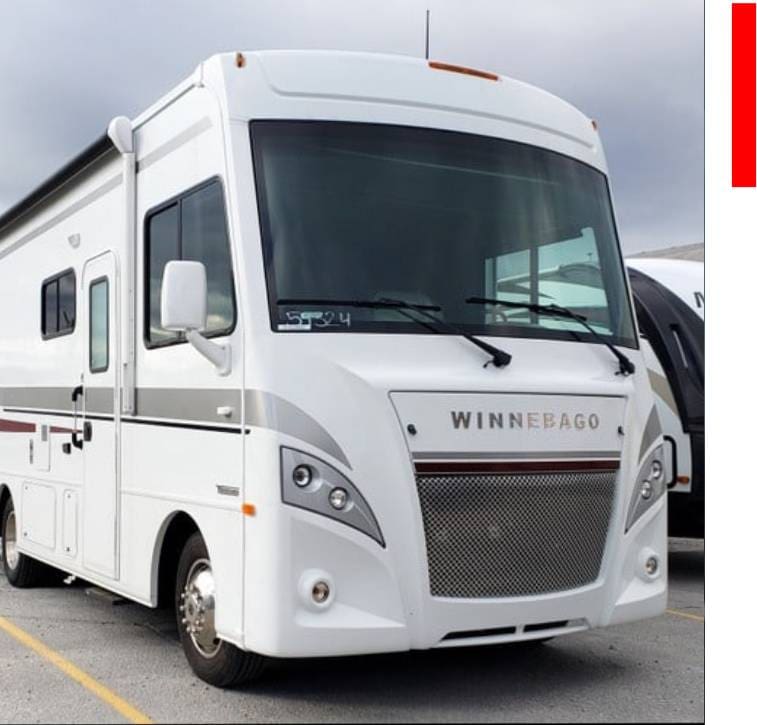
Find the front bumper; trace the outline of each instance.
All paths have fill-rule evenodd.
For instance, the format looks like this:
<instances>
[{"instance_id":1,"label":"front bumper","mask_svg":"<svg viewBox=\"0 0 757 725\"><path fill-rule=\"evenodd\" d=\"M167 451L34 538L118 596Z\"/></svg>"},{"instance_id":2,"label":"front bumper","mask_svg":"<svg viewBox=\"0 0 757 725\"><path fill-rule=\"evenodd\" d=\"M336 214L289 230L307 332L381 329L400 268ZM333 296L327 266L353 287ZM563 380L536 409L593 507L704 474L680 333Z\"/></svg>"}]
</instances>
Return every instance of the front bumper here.
<instances>
[{"instance_id":1,"label":"front bumper","mask_svg":"<svg viewBox=\"0 0 757 725\"><path fill-rule=\"evenodd\" d=\"M308 657L362 654L524 640L567 633L655 616L664 612L667 600L667 514L664 497L620 538L611 531L600 578L592 584L572 591L503 599L453 599L430 596L426 564L413 555L409 537L405 547L389 540L386 550L358 532L308 512L288 507L281 508L277 530L277 562L255 577L247 576L244 648L275 657ZM329 607L318 607L309 602L302 583L320 575L328 576L333 588ZM652 552L660 559L659 571L651 578L644 573L644 559ZM262 604L271 598L276 604ZM247 526L258 525L251 519Z\"/></svg>"}]
</instances>

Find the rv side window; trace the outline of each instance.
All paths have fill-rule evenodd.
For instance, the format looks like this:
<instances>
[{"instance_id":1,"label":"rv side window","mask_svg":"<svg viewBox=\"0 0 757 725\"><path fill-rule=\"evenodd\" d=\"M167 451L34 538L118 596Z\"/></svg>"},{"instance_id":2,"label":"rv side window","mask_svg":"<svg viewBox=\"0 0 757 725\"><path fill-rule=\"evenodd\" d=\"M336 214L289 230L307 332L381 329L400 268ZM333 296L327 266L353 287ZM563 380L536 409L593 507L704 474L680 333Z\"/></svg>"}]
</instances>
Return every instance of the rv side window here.
<instances>
[{"instance_id":1,"label":"rv side window","mask_svg":"<svg viewBox=\"0 0 757 725\"><path fill-rule=\"evenodd\" d=\"M89 290L89 364L91 373L98 373L107 371L109 364L109 286L107 278L101 278L91 283Z\"/></svg>"},{"instance_id":2,"label":"rv side window","mask_svg":"<svg viewBox=\"0 0 757 725\"><path fill-rule=\"evenodd\" d=\"M182 259L202 262L206 267L208 298L208 313L206 329L203 334L207 337L229 334L235 325L235 304L231 260L222 186L214 180L188 192L148 215L146 227L145 314L145 340L148 348L156 347L183 341L183 335L166 331L160 325L160 301L163 272L167 261Z\"/></svg>"},{"instance_id":3,"label":"rv side window","mask_svg":"<svg viewBox=\"0 0 757 725\"><path fill-rule=\"evenodd\" d=\"M68 270L44 281L42 286L41 305L41 330L43 339L48 339L71 333L75 330L76 306L76 285L75 274L73 270Z\"/></svg>"}]
</instances>

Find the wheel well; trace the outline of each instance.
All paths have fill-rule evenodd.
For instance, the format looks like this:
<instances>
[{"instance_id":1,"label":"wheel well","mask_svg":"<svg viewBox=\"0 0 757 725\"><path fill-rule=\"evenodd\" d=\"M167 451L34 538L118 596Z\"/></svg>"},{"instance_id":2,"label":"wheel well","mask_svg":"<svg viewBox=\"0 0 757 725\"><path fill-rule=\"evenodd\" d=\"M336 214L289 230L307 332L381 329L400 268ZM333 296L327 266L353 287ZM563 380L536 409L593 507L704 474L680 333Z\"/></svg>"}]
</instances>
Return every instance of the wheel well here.
<instances>
[{"instance_id":1,"label":"wheel well","mask_svg":"<svg viewBox=\"0 0 757 725\"><path fill-rule=\"evenodd\" d=\"M199 527L189 515L183 512L179 512L174 515L169 524L162 542L158 571L158 607L172 607L176 575L180 555L185 543L192 534L199 531Z\"/></svg>"}]
</instances>

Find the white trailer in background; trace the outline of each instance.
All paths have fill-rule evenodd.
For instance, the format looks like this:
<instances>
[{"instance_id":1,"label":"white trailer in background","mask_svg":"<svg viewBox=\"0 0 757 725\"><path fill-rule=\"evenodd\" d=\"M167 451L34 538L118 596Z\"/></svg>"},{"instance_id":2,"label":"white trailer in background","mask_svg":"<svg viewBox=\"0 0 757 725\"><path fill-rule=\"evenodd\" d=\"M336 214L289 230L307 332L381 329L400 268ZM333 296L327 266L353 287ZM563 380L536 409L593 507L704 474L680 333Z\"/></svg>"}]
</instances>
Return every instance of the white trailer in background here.
<instances>
[{"instance_id":1,"label":"white trailer in background","mask_svg":"<svg viewBox=\"0 0 757 725\"><path fill-rule=\"evenodd\" d=\"M704 493L705 489L704 434L705 383L704 372L704 266L702 262L674 259L630 258L625 261L628 267L641 335L641 343L664 432L677 454L676 480L669 497L669 533L673 536L704 538Z\"/></svg>"},{"instance_id":2,"label":"white trailer in background","mask_svg":"<svg viewBox=\"0 0 757 725\"><path fill-rule=\"evenodd\" d=\"M609 195L605 157L594 124L572 106L542 91L490 73L404 57L295 51L219 54L136 119L114 119L106 135L0 218L0 501L5 571L12 585L31 586L45 564L150 606L174 606L184 652L199 677L227 686L258 674L265 657L329 656L539 639L658 615L666 608L666 499L660 424L641 351ZM558 265L579 267L588 259L596 270L573 281L587 293L576 302L540 278ZM513 291L501 279L524 278Z\"/></svg>"}]
</instances>

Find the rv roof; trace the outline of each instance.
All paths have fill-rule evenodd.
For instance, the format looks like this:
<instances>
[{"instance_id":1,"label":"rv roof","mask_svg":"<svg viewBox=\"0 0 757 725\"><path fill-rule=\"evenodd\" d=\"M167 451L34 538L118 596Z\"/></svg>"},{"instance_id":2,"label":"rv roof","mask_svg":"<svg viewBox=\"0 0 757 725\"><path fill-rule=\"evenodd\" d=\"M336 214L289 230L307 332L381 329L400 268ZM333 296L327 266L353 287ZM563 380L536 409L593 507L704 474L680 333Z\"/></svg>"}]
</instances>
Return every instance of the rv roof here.
<instances>
[{"instance_id":1,"label":"rv roof","mask_svg":"<svg viewBox=\"0 0 757 725\"><path fill-rule=\"evenodd\" d=\"M250 68L252 59L259 61L272 91L340 97L333 83L342 82L341 94L369 92L367 86L374 85L387 95L397 96L394 102L408 102L417 92L418 88L398 88L402 84L391 85L386 76L397 79L417 78L421 68L430 65L428 61L404 56L336 51L248 51L218 54L201 63L193 73L132 121L135 129L147 122L173 100L195 85L202 85L214 71L234 74L234 68ZM71 179L115 148L106 132L23 198L0 215L0 234L21 219ZM558 111L562 120L570 126L572 134L561 134L595 150L596 135L589 131L590 122L583 114L563 100L541 89L489 73L493 79L502 80L509 98L524 98L523 94L538 107L540 114ZM479 104L484 96L490 99L476 111L484 115L506 116L491 113L492 98L501 98L488 94L463 92L461 102ZM460 77L460 73L448 73L432 70L436 79L440 76ZM431 88L435 83L430 77L423 87ZM344 61L349 61L348 72L344 72ZM315 77L322 72L328 79ZM446 110L465 111L449 106ZM540 124L534 122L533 127L540 128ZM562 132L542 127L558 134ZM496 101L496 109L502 101ZM240 56L245 61L239 64Z\"/></svg>"}]
</instances>

